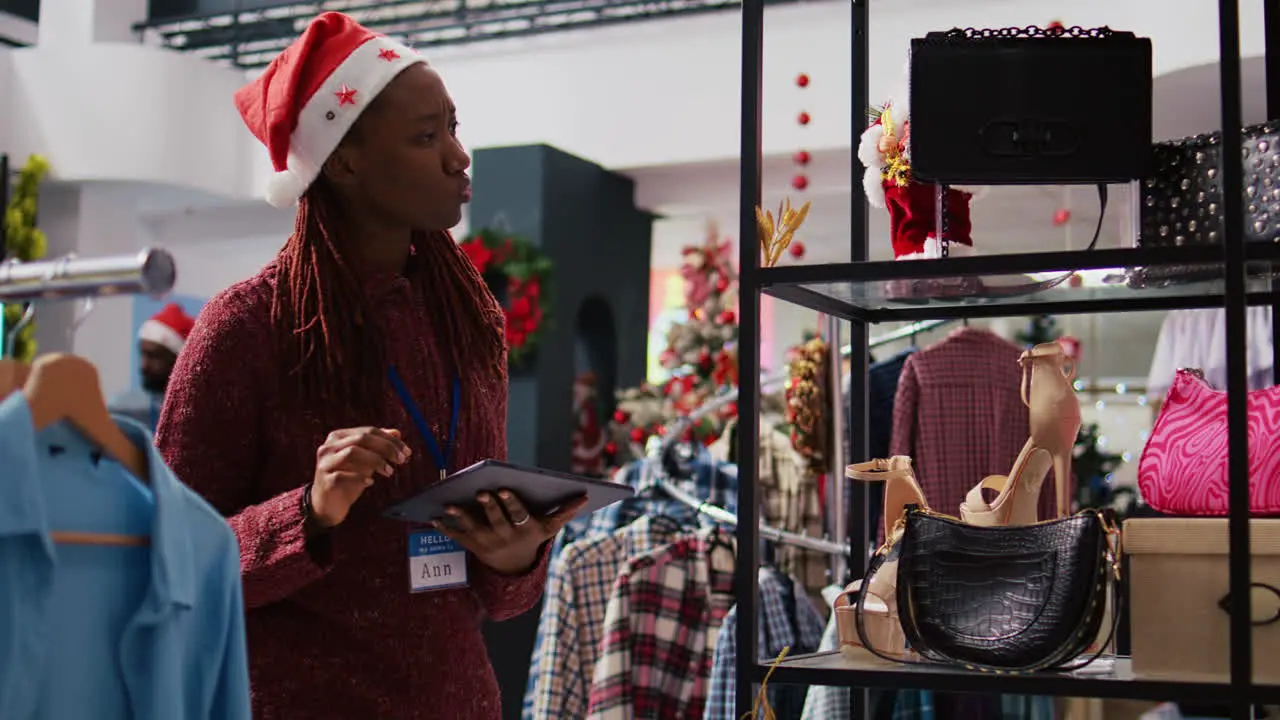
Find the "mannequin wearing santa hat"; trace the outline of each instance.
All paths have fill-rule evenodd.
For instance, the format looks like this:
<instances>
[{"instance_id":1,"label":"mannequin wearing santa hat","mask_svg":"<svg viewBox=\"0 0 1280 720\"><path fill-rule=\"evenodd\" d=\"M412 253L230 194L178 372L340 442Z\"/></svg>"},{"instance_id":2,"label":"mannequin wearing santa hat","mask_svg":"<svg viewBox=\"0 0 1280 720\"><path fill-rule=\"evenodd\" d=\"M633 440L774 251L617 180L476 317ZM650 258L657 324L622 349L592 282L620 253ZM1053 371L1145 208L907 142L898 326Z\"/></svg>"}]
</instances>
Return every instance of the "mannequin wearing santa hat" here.
<instances>
[{"instance_id":1,"label":"mannequin wearing santa hat","mask_svg":"<svg viewBox=\"0 0 1280 720\"><path fill-rule=\"evenodd\" d=\"M138 350L141 387L121 394L113 398L108 406L112 413L128 416L144 424L154 432L156 428L168 383L179 354L182 350L194 324L194 320L177 303L170 303L140 326L138 333Z\"/></svg>"},{"instance_id":2,"label":"mannequin wearing santa hat","mask_svg":"<svg viewBox=\"0 0 1280 720\"><path fill-rule=\"evenodd\" d=\"M863 186L868 202L875 207L887 209L889 213L892 249L896 260L935 259L942 257L942 247L937 235L936 186L912 179L910 163L910 123L909 92L899 93L881 108L873 111L873 121L861 137L857 156L865 168ZM947 224L948 256L973 255L970 214L970 204L975 194L974 190L952 187L947 190L944 200Z\"/></svg>"},{"instance_id":3,"label":"mannequin wearing santa hat","mask_svg":"<svg viewBox=\"0 0 1280 720\"><path fill-rule=\"evenodd\" d=\"M267 187L267 201L282 208L297 203L295 230L276 258L258 274L218 294L205 306L176 365L155 441L175 473L225 515L240 541L255 718L364 718L498 720L501 697L481 632L482 619L503 621L533 608L543 592L548 542L582 505L578 501L551 515L532 514L513 493L482 494L473 508L449 508L450 522L415 528L381 516L387 507L476 462L506 456L507 384L503 313L475 268L448 235L470 197L469 157L457 139L457 111L440 77L416 51L332 11L321 15L234 100L248 128L264 145L276 170ZM411 571L436 547L448 547L449 581Z\"/></svg>"}]
</instances>

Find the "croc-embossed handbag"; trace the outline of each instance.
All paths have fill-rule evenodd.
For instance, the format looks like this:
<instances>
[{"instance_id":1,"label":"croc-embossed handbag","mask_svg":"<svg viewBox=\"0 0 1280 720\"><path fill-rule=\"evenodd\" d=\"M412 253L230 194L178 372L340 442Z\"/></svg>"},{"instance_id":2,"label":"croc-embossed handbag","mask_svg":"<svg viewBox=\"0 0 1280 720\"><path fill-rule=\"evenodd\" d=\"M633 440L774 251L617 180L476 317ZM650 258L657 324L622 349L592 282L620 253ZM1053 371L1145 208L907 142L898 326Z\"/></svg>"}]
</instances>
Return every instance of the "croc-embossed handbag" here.
<instances>
[{"instance_id":1,"label":"croc-embossed handbag","mask_svg":"<svg viewBox=\"0 0 1280 720\"><path fill-rule=\"evenodd\" d=\"M1119 579L1119 532L1107 511L1087 510L1072 516L1021 526L977 526L913 506L906 514L904 531L896 547L898 613L909 648L926 661L959 665L968 669L1008 674L1077 669L1095 660L1111 641L1100 643L1098 652L1085 655L1097 640L1107 613L1108 596ZM875 556L866 575L870 578L887 559L888 551ZM904 663L903 658L883 655L863 637L863 646L883 658ZM1113 612L1112 635L1119 612ZM864 592L859 597L860 606L866 600Z\"/></svg>"}]
</instances>

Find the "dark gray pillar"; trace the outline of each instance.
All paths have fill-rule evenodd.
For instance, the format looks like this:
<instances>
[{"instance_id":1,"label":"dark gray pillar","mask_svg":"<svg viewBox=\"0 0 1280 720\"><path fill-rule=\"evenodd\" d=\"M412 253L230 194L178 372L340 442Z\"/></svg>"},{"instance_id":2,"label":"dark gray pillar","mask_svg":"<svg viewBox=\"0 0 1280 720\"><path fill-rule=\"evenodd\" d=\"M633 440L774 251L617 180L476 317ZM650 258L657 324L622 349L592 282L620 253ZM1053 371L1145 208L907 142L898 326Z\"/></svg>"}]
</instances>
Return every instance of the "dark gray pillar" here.
<instances>
[{"instance_id":1,"label":"dark gray pillar","mask_svg":"<svg viewBox=\"0 0 1280 720\"><path fill-rule=\"evenodd\" d=\"M554 263L552 322L534 357L511 375L508 421L508 457L514 462L561 470L569 468L573 378L587 368L597 373L600 392L611 412L614 388L636 386L644 379L646 362L652 215L635 207L632 180L547 145L481 149L473 154L474 198L468 211L471 229L489 228L518 235L540 246ZM537 610L522 617L486 627L487 642L504 696L504 718L518 719L537 622Z\"/></svg>"}]
</instances>

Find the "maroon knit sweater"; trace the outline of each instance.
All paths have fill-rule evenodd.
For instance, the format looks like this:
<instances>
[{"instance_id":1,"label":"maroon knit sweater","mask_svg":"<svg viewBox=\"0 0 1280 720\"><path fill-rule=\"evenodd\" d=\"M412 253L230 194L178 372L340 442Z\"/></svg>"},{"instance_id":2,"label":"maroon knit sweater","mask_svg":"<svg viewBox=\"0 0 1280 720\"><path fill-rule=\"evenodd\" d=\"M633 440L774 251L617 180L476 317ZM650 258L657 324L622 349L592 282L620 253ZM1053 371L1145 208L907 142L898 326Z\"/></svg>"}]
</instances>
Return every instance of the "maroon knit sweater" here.
<instances>
[{"instance_id":1,"label":"maroon knit sweater","mask_svg":"<svg viewBox=\"0 0 1280 720\"><path fill-rule=\"evenodd\" d=\"M282 388L291 387L269 316L277 269L273 262L257 275L218 294L203 310L172 375L156 436L157 445L175 474L224 513L239 538L255 719L292 720L494 720L500 717L500 694L480 631L482 619L504 620L524 612L537 603L545 583L545 551L534 571L519 577L505 576L472 560L469 565L470 588L409 594L406 525L380 517L381 509L425 487L437 478L429 450L388 383L381 414L358 423L398 428L414 452L408 463L364 492L345 521L320 541L305 542L300 504L302 488L312 480L317 449L330 430L311 413L284 410ZM429 316L422 295L424 269L416 257L403 275L365 278L370 309L385 329L387 353L438 434L447 429L452 367L434 340L441 320ZM451 471L482 459L506 456L507 379L492 371L488 379L464 371L463 404Z\"/></svg>"}]
</instances>

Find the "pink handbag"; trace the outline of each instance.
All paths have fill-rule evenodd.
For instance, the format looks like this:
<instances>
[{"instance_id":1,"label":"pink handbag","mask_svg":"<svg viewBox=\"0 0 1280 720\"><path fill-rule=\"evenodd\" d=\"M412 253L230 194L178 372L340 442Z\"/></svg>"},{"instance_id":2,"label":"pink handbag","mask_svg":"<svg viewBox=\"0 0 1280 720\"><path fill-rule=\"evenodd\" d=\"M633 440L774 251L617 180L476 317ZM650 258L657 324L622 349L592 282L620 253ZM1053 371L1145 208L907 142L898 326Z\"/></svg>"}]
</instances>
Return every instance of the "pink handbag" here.
<instances>
[{"instance_id":1,"label":"pink handbag","mask_svg":"<svg viewBox=\"0 0 1280 720\"><path fill-rule=\"evenodd\" d=\"M1183 369L1178 372L1140 459L1137 481L1143 498L1149 506L1163 513L1188 516L1224 516L1228 514L1228 449L1227 394L1209 387L1198 370ZM1255 515L1280 515L1280 386L1248 392L1248 421L1251 513Z\"/></svg>"}]
</instances>

